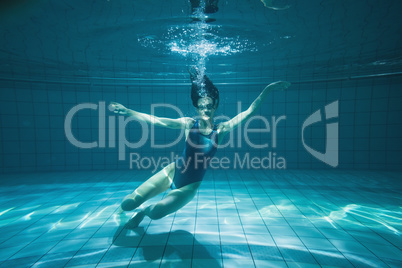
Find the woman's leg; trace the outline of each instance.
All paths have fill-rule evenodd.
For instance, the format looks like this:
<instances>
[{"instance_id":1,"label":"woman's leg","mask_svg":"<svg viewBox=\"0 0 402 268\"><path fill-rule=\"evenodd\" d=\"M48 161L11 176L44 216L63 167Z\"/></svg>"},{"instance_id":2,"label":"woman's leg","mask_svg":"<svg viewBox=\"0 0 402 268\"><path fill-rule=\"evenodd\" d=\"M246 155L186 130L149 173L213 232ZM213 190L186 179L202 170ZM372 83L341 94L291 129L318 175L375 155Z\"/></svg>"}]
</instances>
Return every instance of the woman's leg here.
<instances>
[{"instance_id":1,"label":"woman's leg","mask_svg":"<svg viewBox=\"0 0 402 268\"><path fill-rule=\"evenodd\" d=\"M133 210L149 199L169 189L171 185L175 170L175 163L173 162L154 175L142 184L132 193L126 196L123 201L121 205L121 209L125 211Z\"/></svg>"},{"instance_id":2,"label":"woman's leg","mask_svg":"<svg viewBox=\"0 0 402 268\"><path fill-rule=\"evenodd\" d=\"M166 197L157 203L153 205L148 206L136 214L129 222L129 226L133 228L137 227L146 215L147 216L154 220L159 219L178 210L184 206L191 201L197 192L198 187L200 186L201 182L196 182L171 191Z\"/></svg>"}]
</instances>

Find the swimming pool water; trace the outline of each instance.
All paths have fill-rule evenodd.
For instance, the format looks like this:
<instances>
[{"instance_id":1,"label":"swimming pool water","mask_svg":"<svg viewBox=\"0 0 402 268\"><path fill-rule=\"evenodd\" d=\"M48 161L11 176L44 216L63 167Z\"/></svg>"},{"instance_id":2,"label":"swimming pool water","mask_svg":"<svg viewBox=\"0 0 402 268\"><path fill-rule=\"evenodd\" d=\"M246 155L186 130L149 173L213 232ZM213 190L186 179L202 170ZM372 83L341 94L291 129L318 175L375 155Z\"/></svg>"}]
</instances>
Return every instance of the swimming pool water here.
<instances>
[{"instance_id":1,"label":"swimming pool water","mask_svg":"<svg viewBox=\"0 0 402 268\"><path fill-rule=\"evenodd\" d=\"M2 1L0 8L0 267L344 267L402 267L401 241L402 89L401 1L313 1L275 0L272 5L289 8L277 10L265 7L270 1L249 0L219 1L219 11L203 19L201 14L192 14L189 0L105 1ZM215 115L228 119L246 109L267 84L280 79L293 83L286 91L271 93L256 114L258 118L234 130L223 142L229 145L217 151L218 160L228 159L230 167L210 168L194 200L177 212L157 221L145 219L137 229L124 229L123 224L133 213L127 213L126 218L115 214L123 198L161 167L151 161L165 158L172 159L183 151L184 137L175 142L181 131L161 128L151 129L137 122L128 122L108 110L108 104L114 100L140 112L152 113L152 104L159 104L154 113L165 117L193 116L197 113L191 103L188 68L196 64L220 90L220 106ZM254 166L239 167L239 159L265 160ZM143 139L145 143L138 147L130 146ZM149 167L135 166L136 159ZM161 194L148 202L164 198Z\"/></svg>"},{"instance_id":2,"label":"swimming pool water","mask_svg":"<svg viewBox=\"0 0 402 268\"><path fill-rule=\"evenodd\" d=\"M240 266L255 267L397 267L401 265L401 243L400 172L348 171L257 171L239 172L215 170L207 174L196 198L176 213L157 221L146 219L136 229L126 229L121 226L122 219L114 213L125 195L129 193L148 176L148 172L107 171L70 173L49 173L30 175L2 175L2 182L6 179L14 182L1 187L1 213L0 222L2 233L0 244L1 250L1 267L138 267L236 267ZM160 195L148 202L153 202L164 196ZM34 177L37 183L31 183Z\"/></svg>"}]
</instances>

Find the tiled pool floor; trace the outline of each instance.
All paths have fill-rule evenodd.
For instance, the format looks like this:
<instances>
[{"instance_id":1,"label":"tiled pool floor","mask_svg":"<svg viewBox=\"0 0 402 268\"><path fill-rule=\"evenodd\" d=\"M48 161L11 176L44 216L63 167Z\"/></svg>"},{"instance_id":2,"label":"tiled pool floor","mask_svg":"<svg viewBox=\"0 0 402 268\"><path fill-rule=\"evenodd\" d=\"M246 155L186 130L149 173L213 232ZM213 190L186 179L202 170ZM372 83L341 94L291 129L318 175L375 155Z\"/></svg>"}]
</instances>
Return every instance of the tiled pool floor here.
<instances>
[{"instance_id":1,"label":"tiled pool floor","mask_svg":"<svg viewBox=\"0 0 402 268\"><path fill-rule=\"evenodd\" d=\"M402 172L337 171L319 170L255 171L210 170L207 175L196 197L186 206L176 213L157 221L152 221L147 218L135 229L124 228L124 223L134 212L119 216L115 213L122 199L151 174L143 171L102 171L67 173L45 173L1 175L0 202L0 267L220 267L402 267ZM147 203L161 199L164 195L159 195Z\"/></svg>"}]
</instances>

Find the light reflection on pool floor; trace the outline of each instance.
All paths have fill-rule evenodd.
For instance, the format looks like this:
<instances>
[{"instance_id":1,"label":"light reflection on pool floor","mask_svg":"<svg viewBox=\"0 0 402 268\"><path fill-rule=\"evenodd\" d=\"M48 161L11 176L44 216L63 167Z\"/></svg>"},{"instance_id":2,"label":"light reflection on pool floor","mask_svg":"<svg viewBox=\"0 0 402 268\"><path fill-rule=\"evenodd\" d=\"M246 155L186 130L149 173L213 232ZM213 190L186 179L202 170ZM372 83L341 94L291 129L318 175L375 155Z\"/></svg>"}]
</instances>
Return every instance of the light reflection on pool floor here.
<instances>
[{"instance_id":1,"label":"light reflection on pool floor","mask_svg":"<svg viewBox=\"0 0 402 268\"><path fill-rule=\"evenodd\" d=\"M211 170L207 175L195 199L185 207L176 213L158 221L144 220L138 228L132 229L124 228L124 224L135 212L119 215L115 213L123 197L150 175L146 172L119 171L2 175L0 193L0 267L72 267L76 266L95 267L142 267L146 264L152 267L233 267L402 267L402 230L401 173L393 172L323 171L223 171ZM159 194L152 202L164 196Z\"/></svg>"}]
</instances>

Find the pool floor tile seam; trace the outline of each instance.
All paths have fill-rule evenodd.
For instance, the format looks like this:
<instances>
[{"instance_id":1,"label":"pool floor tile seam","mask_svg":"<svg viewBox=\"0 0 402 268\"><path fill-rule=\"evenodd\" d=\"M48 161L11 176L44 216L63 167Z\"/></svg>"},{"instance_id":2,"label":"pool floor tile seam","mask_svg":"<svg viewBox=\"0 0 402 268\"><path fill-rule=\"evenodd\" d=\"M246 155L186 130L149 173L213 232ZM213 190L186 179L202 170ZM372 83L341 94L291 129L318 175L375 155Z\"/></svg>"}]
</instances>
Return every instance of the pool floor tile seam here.
<instances>
[{"instance_id":1,"label":"pool floor tile seam","mask_svg":"<svg viewBox=\"0 0 402 268\"><path fill-rule=\"evenodd\" d=\"M138 229L132 230L120 227L114 215L122 198L140 184L139 180L130 181L133 172L116 173L99 171L91 173L90 183L81 187L67 188L61 184L35 185L39 192L46 189L51 200L42 195L38 201L27 200L12 210L6 210L12 199L4 202L10 194L15 198L26 193L26 189L9 187L10 192L3 192L4 199L0 199L0 229L11 231L10 236L1 242L0 267L20 265L37 267L48 264L58 264L64 267L83 265L106 267L114 264L128 267L147 263L160 267L175 265L180 268L189 265L195 267L205 263L219 267L226 265L249 265L262 268L267 261L291 267L303 264L307 267L323 266L350 267L360 266L379 267L397 266L402 263L400 231L401 227L396 218L402 213L395 202L402 187L395 181L396 173L362 172L362 176L377 179L385 184L385 194L374 195L370 194L374 188L381 193L382 188L357 187L365 181L359 178L359 171L313 171L291 170L283 172L254 171L236 172L229 170L213 170L192 201L177 212L159 221L145 219ZM149 201L151 203L163 197L163 193ZM43 211L36 215L35 203ZM68 198L53 199L56 193ZM59 217L70 220L56 224ZM343 184L346 178L357 179ZM105 246L93 245L98 240ZM59 211L61 207L68 208L65 212ZM17 220L7 215L17 215ZM394 191L388 191L392 184ZM54 226L51 232L45 230ZM71 208L74 203L80 205Z\"/></svg>"}]
</instances>

